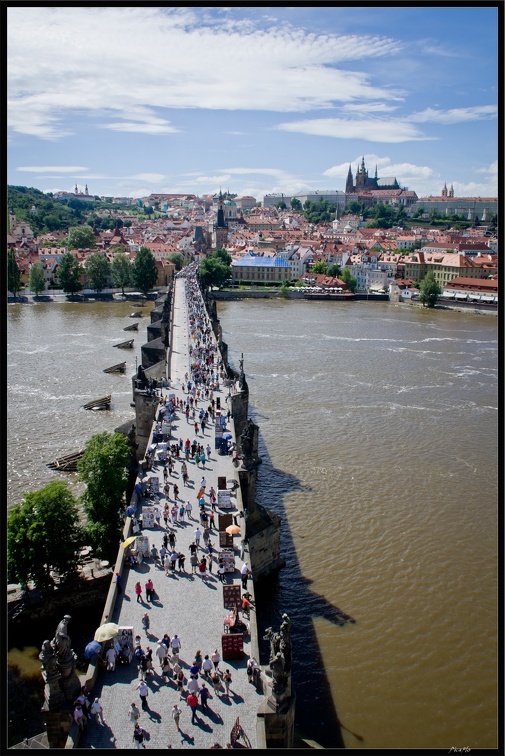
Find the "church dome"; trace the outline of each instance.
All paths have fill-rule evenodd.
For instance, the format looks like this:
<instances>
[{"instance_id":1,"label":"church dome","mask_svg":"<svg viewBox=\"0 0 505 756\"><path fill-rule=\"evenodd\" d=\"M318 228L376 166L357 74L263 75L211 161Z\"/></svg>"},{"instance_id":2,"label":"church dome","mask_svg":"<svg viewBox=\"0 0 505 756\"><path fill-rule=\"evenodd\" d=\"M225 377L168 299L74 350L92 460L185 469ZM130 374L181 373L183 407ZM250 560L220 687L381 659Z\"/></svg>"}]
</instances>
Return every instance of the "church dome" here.
<instances>
[{"instance_id":1,"label":"church dome","mask_svg":"<svg viewBox=\"0 0 505 756\"><path fill-rule=\"evenodd\" d=\"M236 203L232 200L225 200L223 204L224 204L224 206L232 207L236 207Z\"/></svg>"}]
</instances>

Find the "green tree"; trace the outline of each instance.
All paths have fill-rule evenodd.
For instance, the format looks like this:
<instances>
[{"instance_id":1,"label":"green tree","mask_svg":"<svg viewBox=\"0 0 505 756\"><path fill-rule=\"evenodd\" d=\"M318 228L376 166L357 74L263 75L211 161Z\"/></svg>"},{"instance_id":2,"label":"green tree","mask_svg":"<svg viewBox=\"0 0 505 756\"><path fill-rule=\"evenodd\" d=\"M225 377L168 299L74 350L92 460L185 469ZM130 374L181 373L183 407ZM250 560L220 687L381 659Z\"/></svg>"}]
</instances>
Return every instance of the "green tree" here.
<instances>
[{"instance_id":1,"label":"green tree","mask_svg":"<svg viewBox=\"0 0 505 756\"><path fill-rule=\"evenodd\" d=\"M175 264L175 267L176 271L180 271L182 269L183 265L183 258L181 254L177 252L173 252L173 253L168 254L167 259Z\"/></svg>"},{"instance_id":2,"label":"green tree","mask_svg":"<svg viewBox=\"0 0 505 756\"><path fill-rule=\"evenodd\" d=\"M21 282L20 270L15 258L15 254L13 249L9 249L7 257L8 279L7 278L8 287L8 291L12 292L15 297L22 287Z\"/></svg>"},{"instance_id":3,"label":"green tree","mask_svg":"<svg viewBox=\"0 0 505 756\"><path fill-rule=\"evenodd\" d=\"M294 212L301 213L303 209L301 201L297 198L292 198L290 203L291 207L291 208Z\"/></svg>"},{"instance_id":4,"label":"green tree","mask_svg":"<svg viewBox=\"0 0 505 756\"><path fill-rule=\"evenodd\" d=\"M203 259L199 266L198 274L204 286L212 287L213 286L222 286L226 280L230 279L231 273L231 257L227 251L223 249L218 249Z\"/></svg>"},{"instance_id":5,"label":"green tree","mask_svg":"<svg viewBox=\"0 0 505 756\"><path fill-rule=\"evenodd\" d=\"M442 290L439 284L436 280L433 271L429 271L422 280L419 287L419 300L423 305L424 307L433 308L441 294Z\"/></svg>"},{"instance_id":6,"label":"green tree","mask_svg":"<svg viewBox=\"0 0 505 756\"><path fill-rule=\"evenodd\" d=\"M232 258L225 248L218 248L213 254L215 258L221 261L224 265L230 266L232 262Z\"/></svg>"},{"instance_id":7,"label":"green tree","mask_svg":"<svg viewBox=\"0 0 505 756\"><path fill-rule=\"evenodd\" d=\"M59 285L66 294L74 294L82 289L82 285L80 282L80 268L79 263L76 257L70 253L65 253L61 259L57 269L57 273Z\"/></svg>"},{"instance_id":8,"label":"green tree","mask_svg":"<svg viewBox=\"0 0 505 756\"><path fill-rule=\"evenodd\" d=\"M38 295L45 289L45 278L44 269L43 265L39 262L34 262L30 268L29 277L29 287L31 291Z\"/></svg>"},{"instance_id":9,"label":"green tree","mask_svg":"<svg viewBox=\"0 0 505 756\"><path fill-rule=\"evenodd\" d=\"M310 271L311 273L318 274L327 274L328 267L326 262L324 261L319 261L313 265Z\"/></svg>"},{"instance_id":10,"label":"green tree","mask_svg":"<svg viewBox=\"0 0 505 756\"><path fill-rule=\"evenodd\" d=\"M100 291L106 287L110 273L110 263L103 253L95 253L88 256L85 262L85 268L90 288Z\"/></svg>"},{"instance_id":11,"label":"green tree","mask_svg":"<svg viewBox=\"0 0 505 756\"><path fill-rule=\"evenodd\" d=\"M56 582L50 572L55 571L64 581L75 574L77 569L77 552L84 543L83 530L79 524L79 514L77 504L64 481L54 481L37 491L24 494L23 502L14 506L9 514L7 525L7 560L9 581L25 584L32 580L38 588L52 588Z\"/></svg>"},{"instance_id":12,"label":"green tree","mask_svg":"<svg viewBox=\"0 0 505 756\"><path fill-rule=\"evenodd\" d=\"M130 460L130 449L126 437L119 433L102 432L93 436L86 445L85 453L78 463L78 471L87 488L82 496L83 507L88 519L86 532L91 544L98 555L108 560L115 558L121 534L120 529L122 521L121 512L124 506L124 496L128 481L128 468Z\"/></svg>"},{"instance_id":13,"label":"green tree","mask_svg":"<svg viewBox=\"0 0 505 756\"><path fill-rule=\"evenodd\" d=\"M361 215L363 209L361 204L356 200L352 200L347 203L345 210L348 213L356 215Z\"/></svg>"},{"instance_id":14,"label":"green tree","mask_svg":"<svg viewBox=\"0 0 505 756\"><path fill-rule=\"evenodd\" d=\"M333 277L340 277L341 275L341 270L340 266L336 263L333 263L328 266L327 273L327 275Z\"/></svg>"},{"instance_id":15,"label":"green tree","mask_svg":"<svg viewBox=\"0 0 505 756\"><path fill-rule=\"evenodd\" d=\"M81 226L70 229L68 240L68 245L69 249L90 249L95 247L95 236L92 229L88 226Z\"/></svg>"},{"instance_id":16,"label":"green tree","mask_svg":"<svg viewBox=\"0 0 505 756\"><path fill-rule=\"evenodd\" d=\"M124 295L124 287L130 283L132 272L132 266L129 257L125 254L119 253L114 255L111 268L112 276L115 287L121 287L123 297Z\"/></svg>"},{"instance_id":17,"label":"green tree","mask_svg":"<svg viewBox=\"0 0 505 756\"><path fill-rule=\"evenodd\" d=\"M63 218L56 214L52 213L46 215L44 219L44 224L46 232L51 232L60 230L64 230L68 227L66 222Z\"/></svg>"},{"instance_id":18,"label":"green tree","mask_svg":"<svg viewBox=\"0 0 505 756\"><path fill-rule=\"evenodd\" d=\"M277 203L276 203L275 207L279 210L285 210L287 207L286 203L282 200Z\"/></svg>"},{"instance_id":19,"label":"green tree","mask_svg":"<svg viewBox=\"0 0 505 756\"><path fill-rule=\"evenodd\" d=\"M347 289L352 292L355 292L357 285L357 278L353 277L349 268L345 267L342 272L340 277L342 281L346 284Z\"/></svg>"},{"instance_id":20,"label":"green tree","mask_svg":"<svg viewBox=\"0 0 505 756\"><path fill-rule=\"evenodd\" d=\"M135 285L145 294L154 286L157 280L158 276L155 260L150 250L142 245L136 255L132 267L132 279Z\"/></svg>"}]
</instances>

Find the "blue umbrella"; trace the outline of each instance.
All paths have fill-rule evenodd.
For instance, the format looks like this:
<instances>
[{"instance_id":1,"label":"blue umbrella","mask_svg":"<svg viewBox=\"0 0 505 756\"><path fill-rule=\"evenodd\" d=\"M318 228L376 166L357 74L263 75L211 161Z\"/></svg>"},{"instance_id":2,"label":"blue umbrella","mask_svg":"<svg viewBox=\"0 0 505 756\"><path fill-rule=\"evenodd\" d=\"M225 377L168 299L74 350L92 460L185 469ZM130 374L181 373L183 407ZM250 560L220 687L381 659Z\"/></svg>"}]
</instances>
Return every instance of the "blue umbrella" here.
<instances>
[{"instance_id":1,"label":"blue umbrella","mask_svg":"<svg viewBox=\"0 0 505 756\"><path fill-rule=\"evenodd\" d=\"M93 639L85 648L84 653L85 658L89 659L98 654L101 650L101 644Z\"/></svg>"}]
</instances>

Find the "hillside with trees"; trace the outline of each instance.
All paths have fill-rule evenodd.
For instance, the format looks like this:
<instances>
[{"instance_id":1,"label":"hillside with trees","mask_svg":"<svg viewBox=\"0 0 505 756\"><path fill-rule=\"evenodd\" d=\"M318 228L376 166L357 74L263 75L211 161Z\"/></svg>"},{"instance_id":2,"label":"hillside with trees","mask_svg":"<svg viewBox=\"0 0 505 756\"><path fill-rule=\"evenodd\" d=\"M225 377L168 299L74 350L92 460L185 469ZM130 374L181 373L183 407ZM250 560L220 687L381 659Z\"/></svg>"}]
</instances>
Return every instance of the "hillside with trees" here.
<instances>
[{"instance_id":1,"label":"hillside with trees","mask_svg":"<svg viewBox=\"0 0 505 756\"><path fill-rule=\"evenodd\" d=\"M35 235L58 231L68 232L69 228L85 224L90 213L95 208L95 203L81 201L77 199L73 199L61 201L55 201L51 193L46 194L37 189L20 186L9 185L7 197L9 211L14 213L18 221L24 220L28 223Z\"/></svg>"}]
</instances>

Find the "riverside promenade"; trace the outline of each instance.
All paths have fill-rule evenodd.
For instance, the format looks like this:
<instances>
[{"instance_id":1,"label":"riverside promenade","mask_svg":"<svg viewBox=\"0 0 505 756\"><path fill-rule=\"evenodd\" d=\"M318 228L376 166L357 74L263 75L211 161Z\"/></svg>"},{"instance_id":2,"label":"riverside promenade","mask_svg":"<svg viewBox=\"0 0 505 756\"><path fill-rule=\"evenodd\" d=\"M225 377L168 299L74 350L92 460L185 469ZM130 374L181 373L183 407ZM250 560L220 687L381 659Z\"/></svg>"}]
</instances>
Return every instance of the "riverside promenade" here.
<instances>
[{"instance_id":1,"label":"riverside promenade","mask_svg":"<svg viewBox=\"0 0 505 756\"><path fill-rule=\"evenodd\" d=\"M129 716L130 706L134 701L140 711L140 725L148 735L144 743L147 749L183 748L208 749L217 744L226 749L233 728L238 717L252 748L264 748L263 720L258 720L257 711L264 701L263 693L247 680L246 665L249 655L259 659L254 606L254 586L250 578L247 589L253 595L250 619L251 634L244 636L243 659L219 662L219 673L229 669L232 677L229 696L222 689L217 695L209 681L207 685L212 696L204 712L199 702L196 721L192 723L191 710L186 701L189 672L197 651L210 657L217 648L222 658L223 621L229 610L223 608L223 587L218 577L216 554L219 550L218 509L215 514L216 525L210 532L210 540L214 548L212 571L205 579L192 572L189 547L199 526L199 510L197 495L202 477L206 479L206 511L210 512L209 492L212 487L218 491L218 477L225 476L229 490L238 477L231 455L218 455L214 445L214 422L195 436L194 422L179 409L172 427L170 443L195 439L212 450L204 469L190 458L187 464L189 481L186 487L181 476L182 453L168 479L170 483L169 508L174 505L173 482L179 487L179 506L189 500L192 506L191 518L166 527L162 517L160 527L142 528L142 534L149 537L149 549L154 543L159 553L165 533L175 532L175 549L186 556L184 571L169 570L167 576L161 563L150 558L139 565L124 568L121 581L122 591L117 597L111 621L122 627L133 627L133 637L140 635L142 649L152 648L154 674L146 674L148 710L142 710L137 686L140 681L136 658L127 665L116 665L115 671L100 670L90 698L98 697L103 707L103 724L90 719L80 739L78 748L104 749L109 748L126 749L134 747L133 737L134 725ZM173 331L168 359L168 386L162 389L162 395L187 399L187 387L182 391L185 375L190 372L190 345L194 343L190 331L185 279L179 276L175 282ZM173 679L162 677L156 648L166 632L172 638L176 633L181 641L180 664L185 676L184 691L181 697ZM235 573L225 573L225 583L242 586L240 571L243 563L250 564L247 546L241 545L241 534L234 537ZM163 465L157 462L143 479L158 477L160 490L159 507L162 513L165 505ZM243 530L242 504L239 490L231 498L233 506L230 510ZM229 389L220 382L214 398L219 398L223 414L227 414ZM155 597L151 602L146 601L145 584L150 577L154 585ZM179 731L171 715L174 703L182 709ZM147 611L151 625L147 632L143 629L141 619ZM209 555L202 538L197 556ZM141 601L137 601L135 586L138 581L142 587ZM144 498L136 513L154 502ZM201 407L207 409L209 401L198 401L197 414ZM236 440L232 421L226 427ZM204 684L201 673L198 684Z\"/></svg>"}]
</instances>

